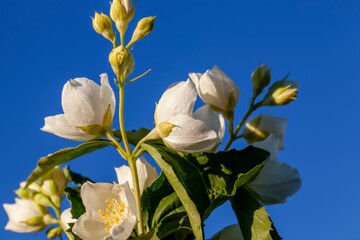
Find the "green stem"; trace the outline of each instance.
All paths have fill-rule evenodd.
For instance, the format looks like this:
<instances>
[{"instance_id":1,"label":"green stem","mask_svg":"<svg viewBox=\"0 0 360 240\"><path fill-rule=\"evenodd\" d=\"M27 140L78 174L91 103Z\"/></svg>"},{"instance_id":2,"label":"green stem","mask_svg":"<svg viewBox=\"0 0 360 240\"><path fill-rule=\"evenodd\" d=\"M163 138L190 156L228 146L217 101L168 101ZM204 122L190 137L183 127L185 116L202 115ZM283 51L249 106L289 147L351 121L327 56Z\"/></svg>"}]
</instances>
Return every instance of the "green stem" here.
<instances>
[{"instance_id":1,"label":"green stem","mask_svg":"<svg viewBox=\"0 0 360 240\"><path fill-rule=\"evenodd\" d=\"M138 229L139 235L142 235L143 233L143 225L141 203L140 189L138 175L137 171L136 162L134 156L133 156L128 159L129 165L131 172L133 183L134 190L134 194L137 206L138 212L138 217L137 215L138 221Z\"/></svg>"},{"instance_id":2,"label":"green stem","mask_svg":"<svg viewBox=\"0 0 360 240\"><path fill-rule=\"evenodd\" d=\"M119 79L119 90L120 88L119 95L119 118L120 130L122 138L127 154L125 158L126 159L128 160L133 182L134 192L134 194L138 211L138 217L137 215L138 223L138 229L139 235L143 235L143 224L142 215L141 202L140 191L139 182L135 158L134 155L135 152L132 152L128 141L124 124L123 112L124 110L124 81L120 81L123 79Z\"/></svg>"},{"instance_id":3,"label":"green stem","mask_svg":"<svg viewBox=\"0 0 360 240\"><path fill-rule=\"evenodd\" d=\"M121 156L122 157L125 159L126 159L126 153L123 148L122 148L120 144L115 138L111 132L106 132L106 138L107 138L112 141L115 145L117 150Z\"/></svg>"},{"instance_id":4,"label":"green stem","mask_svg":"<svg viewBox=\"0 0 360 240\"><path fill-rule=\"evenodd\" d=\"M249 108L247 112L235 130L230 136L229 142L227 144L224 150L225 151L227 151L235 140L238 139L237 135L240 130L245 122L251 114L256 108L252 105L254 104L252 103Z\"/></svg>"},{"instance_id":5,"label":"green stem","mask_svg":"<svg viewBox=\"0 0 360 240\"><path fill-rule=\"evenodd\" d=\"M122 138L126 151L128 155L131 155L132 152L130 147L128 141L124 124L123 112L124 110L124 83L121 81L119 81L119 120L120 130Z\"/></svg>"},{"instance_id":6,"label":"green stem","mask_svg":"<svg viewBox=\"0 0 360 240\"><path fill-rule=\"evenodd\" d=\"M53 208L58 219L58 222L60 226L63 230L69 239L70 240L75 240L74 236L70 233L65 230L67 230L64 225L62 221L61 220L61 211L59 206L59 208L57 207L54 208L53 206Z\"/></svg>"}]
</instances>

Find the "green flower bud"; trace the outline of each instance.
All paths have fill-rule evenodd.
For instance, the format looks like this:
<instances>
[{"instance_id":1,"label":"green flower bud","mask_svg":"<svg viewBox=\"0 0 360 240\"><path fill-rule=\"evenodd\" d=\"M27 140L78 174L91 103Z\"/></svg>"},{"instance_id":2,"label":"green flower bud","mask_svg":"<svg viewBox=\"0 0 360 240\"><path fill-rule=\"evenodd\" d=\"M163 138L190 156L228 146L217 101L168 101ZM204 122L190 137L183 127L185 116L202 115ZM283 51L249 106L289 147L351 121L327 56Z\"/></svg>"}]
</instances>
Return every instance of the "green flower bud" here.
<instances>
[{"instance_id":1,"label":"green flower bud","mask_svg":"<svg viewBox=\"0 0 360 240\"><path fill-rule=\"evenodd\" d=\"M133 4L131 0L114 0L110 8L110 16L112 20L116 23L117 28L121 34L124 34L127 28L128 23L130 22L134 15L134 11L135 9Z\"/></svg>"},{"instance_id":2,"label":"green flower bud","mask_svg":"<svg viewBox=\"0 0 360 240\"><path fill-rule=\"evenodd\" d=\"M27 188L19 188L19 189L14 192L21 198L26 199L32 199L37 192L31 189Z\"/></svg>"},{"instance_id":3,"label":"green flower bud","mask_svg":"<svg viewBox=\"0 0 360 240\"><path fill-rule=\"evenodd\" d=\"M148 35L152 32L154 28L154 24L156 17L156 16L152 17L146 17L142 19L138 22L137 26L132 36L132 38L129 44L130 45L138 41L144 37Z\"/></svg>"},{"instance_id":4,"label":"green flower bud","mask_svg":"<svg viewBox=\"0 0 360 240\"><path fill-rule=\"evenodd\" d=\"M53 227L55 228L51 228L46 231L46 234L47 238L52 239L54 239L61 236L62 230L62 228L60 227Z\"/></svg>"},{"instance_id":5,"label":"green flower bud","mask_svg":"<svg viewBox=\"0 0 360 240\"><path fill-rule=\"evenodd\" d=\"M53 216L49 214L45 214L42 219L42 220L45 225L49 225L58 223L58 220L53 217Z\"/></svg>"},{"instance_id":6,"label":"green flower bud","mask_svg":"<svg viewBox=\"0 0 360 240\"><path fill-rule=\"evenodd\" d=\"M43 206L53 206L53 204L49 198L45 195L41 193L37 193L34 197L34 199L33 199L35 203Z\"/></svg>"},{"instance_id":7,"label":"green flower bud","mask_svg":"<svg viewBox=\"0 0 360 240\"><path fill-rule=\"evenodd\" d=\"M258 127L261 121L262 115L259 116L254 118L247 122L244 128L242 135L246 140L248 144L251 144L258 141L262 141L266 139L269 135L269 133L264 130L258 129Z\"/></svg>"},{"instance_id":8,"label":"green flower bud","mask_svg":"<svg viewBox=\"0 0 360 240\"><path fill-rule=\"evenodd\" d=\"M92 18L93 27L96 32L102 35L107 39L112 42L113 42L114 38L114 33L112 27L112 23L110 17L105 14L102 13L100 14L96 12L95 11L95 16L96 17Z\"/></svg>"},{"instance_id":9,"label":"green flower bud","mask_svg":"<svg viewBox=\"0 0 360 240\"><path fill-rule=\"evenodd\" d=\"M299 83L295 81L289 81L284 79L274 83L269 89L264 99L260 104L263 106L271 106L280 105L280 106L289 104L291 102L296 99L296 97L298 90L298 85Z\"/></svg>"},{"instance_id":10,"label":"green flower bud","mask_svg":"<svg viewBox=\"0 0 360 240\"><path fill-rule=\"evenodd\" d=\"M265 87L270 83L271 79L271 75L270 70L272 70L268 68L266 64L262 64L264 65L259 65L256 70L252 73L251 78L253 85L253 96L255 97L260 94Z\"/></svg>"},{"instance_id":11,"label":"green flower bud","mask_svg":"<svg viewBox=\"0 0 360 240\"><path fill-rule=\"evenodd\" d=\"M35 226L41 226L45 225L43 221L43 216L36 216L31 218L30 218L24 221L24 223L28 224L26 225Z\"/></svg>"},{"instance_id":12,"label":"green flower bud","mask_svg":"<svg viewBox=\"0 0 360 240\"><path fill-rule=\"evenodd\" d=\"M122 46L118 46L117 48L113 49L109 55L109 61L115 74L118 76L123 76L124 79L133 72L135 66L134 59L132 55L126 48Z\"/></svg>"}]
</instances>

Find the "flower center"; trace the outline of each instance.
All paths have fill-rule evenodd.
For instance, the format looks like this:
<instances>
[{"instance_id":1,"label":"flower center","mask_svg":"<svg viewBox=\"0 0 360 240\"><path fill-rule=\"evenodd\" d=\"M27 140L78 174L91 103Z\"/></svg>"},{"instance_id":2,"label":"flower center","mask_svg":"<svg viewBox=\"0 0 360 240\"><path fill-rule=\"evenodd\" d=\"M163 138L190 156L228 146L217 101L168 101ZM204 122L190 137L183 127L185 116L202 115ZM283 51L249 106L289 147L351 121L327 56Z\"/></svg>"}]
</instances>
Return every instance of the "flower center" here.
<instances>
[{"instance_id":1,"label":"flower center","mask_svg":"<svg viewBox=\"0 0 360 240\"><path fill-rule=\"evenodd\" d=\"M98 211L99 215L104 219L104 224L108 226L104 230L106 231L110 231L110 228L115 225L120 225L126 218L127 213L126 215L127 210L125 204L121 201L120 205L114 197L112 200L108 199L105 202L108 204L108 208L106 208L104 213L100 208Z\"/></svg>"}]
</instances>

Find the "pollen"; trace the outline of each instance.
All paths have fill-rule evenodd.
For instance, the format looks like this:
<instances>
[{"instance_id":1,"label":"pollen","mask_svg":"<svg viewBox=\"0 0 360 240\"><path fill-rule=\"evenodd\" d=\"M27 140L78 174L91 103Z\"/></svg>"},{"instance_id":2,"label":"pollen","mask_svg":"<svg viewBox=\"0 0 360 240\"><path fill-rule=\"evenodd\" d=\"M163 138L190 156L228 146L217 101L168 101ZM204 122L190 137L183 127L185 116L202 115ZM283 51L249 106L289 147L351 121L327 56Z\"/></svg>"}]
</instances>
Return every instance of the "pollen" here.
<instances>
[{"instance_id":1,"label":"pollen","mask_svg":"<svg viewBox=\"0 0 360 240\"><path fill-rule=\"evenodd\" d=\"M119 225L127 218L128 214L128 209L127 209L125 204L122 202L119 203L115 198L111 199L108 199L104 202L108 204L106 209L104 210L100 209L98 210L98 214L103 218L105 226L105 231L110 231L110 228L114 226L115 225Z\"/></svg>"}]
</instances>

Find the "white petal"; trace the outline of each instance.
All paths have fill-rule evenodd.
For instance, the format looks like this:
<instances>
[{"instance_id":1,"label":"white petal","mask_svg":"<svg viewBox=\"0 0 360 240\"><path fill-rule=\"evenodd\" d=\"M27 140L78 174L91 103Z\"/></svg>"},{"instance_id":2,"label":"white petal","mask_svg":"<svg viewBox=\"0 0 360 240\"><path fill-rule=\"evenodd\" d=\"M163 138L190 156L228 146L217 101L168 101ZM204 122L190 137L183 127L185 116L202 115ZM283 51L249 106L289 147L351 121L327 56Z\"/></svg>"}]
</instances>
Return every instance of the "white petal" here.
<instances>
[{"instance_id":1,"label":"white petal","mask_svg":"<svg viewBox=\"0 0 360 240\"><path fill-rule=\"evenodd\" d=\"M42 226L31 226L24 223L24 221L25 221L33 217L40 216L41 216L41 214L36 207L33 201L32 200L15 198L15 204L3 204L3 206L9 218L9 220L6 226L5 227L6 230L22 233L35 232L39 231L44 227Z\"/></svg>"},{"instance_id":2,"label":"white petal","mask_svg":"<svg viewBox=\"0 0 360 240\"><path fill-rule=\"evenodd\" d=\"M258 142L253 143L252 145L256 147L261 148L269 152L270 154L270 159L277 159L278 149L279 144L280 140L276 135L272 134L270 134L265 140Z\"/></svg>"},{"instance_id":3,"label":"white petal","mask_svg":"<svg viewBox=\"0 0 360 240\"><path fill-rule=\"evenodd\" d=\"M110 230L110 233L113 239L114 240L124 240L128 239L128 238L132 232L136 222L136 217L134 216L129 216L128 218L119 225L117 225L113 226Z\"/></svg>"},{"instance_id":4,"label":"white petal","mask_svg":"<svg viewBox=\"0 0 360 240\"><path fill-rule=\"evenodd\" d=\"M69 208L67 209L66 209L62 212L60 217L61 221L63 224L66 230L67 229L70 227L69 224L69 223L73 223L77 221L77 219L72 218L71 209Z\"/></svg>"},{"instance_id":5,"label":"white petal","mask_svg":"<svg viewBox=\"0 0 360 240\"><path fill-rule=\"evenodd\" d=\"M155 167L151 166L145 159L144 157L139 157L141 158L137 159L136 164L138 175L140 191L141 195L145 187L149 186L158 176L157 172ZM117 176L119 185L120 184L124 184L125 182L129 182L130 189L134 189L132 178L131 171L129 167L125 165L115 169Z\"/></svg>"},{"instance_id":6,"label":"white petal","mask_svg":"<svg viewBox=\"0 0 360 240\"><path fill-rule=\"evenodd\" d=\"M89 140L94 137L88 134L87 134L78 128L70 124L63 113L59 115L51 116L45 118L45 124L43 128L40 129L43 131L48 132L64 138L79 141L85 141Z\"/></svg>"},{"instance_id":7,"label":"white petal","mask_svg":"<svg viewBox=\"0 0 360 240\"><path fill-rule=\"evenodd\" d=\"M274 116L273 115L263 114L261 118L260 122L257 128L261 130L264 130L268 132L268 133L272 133L276 135L280 138L279 149L284 149L283 141L286 128L286 126L288 119Z\"/></svg>"},{"instance_id":8,"label":"white petal","mask_svg":"<svg viewBox=\"0 0 360 240\"><path fill-rule=\"evenodd\" d=\"M133 6L132 0L121 0L121 2L124 7L127 14L129 14L129 13L131 10Z\"/></svg>"},{"instance_id":9,"label":"white petal","mask_svg":"<svg viewBox=\"0 0 360 240\"><path fill-rule=\"evenodd\" d=\"M100 96L100 86L91 80L84 78L77 78L67 82L64 86L62 93L62 104L63 110L67 119L72 125L77 126L83 126L93 124L102 124L103 118L103 114L106 110L103 106Z\"/></svg>"},{"instance_id":10,"label":"white petal","mask_svg":"<svg viewBox=\"0 0 360 240\"><path fill-rule=\"evenodd\" d=\"M191 116L193 111L195 100L196 102L197 94L194 83L189 80L185 82L180 82L173 84L165 91L160 99L156 110L158 123L163 122L168 122L170 118L171 118L177 115L186 115Z\"/></svg>"},{"instance_id":11,"label":"white petal","mask_svg":"<svg viewBox=\"0 0 360 240\"><path fill-rule=\"evenodd\" d=\"M225 122L223 117L221 114L217 114L215 111L211 110L211 109L209 105L204 105L195 111L194 116L195 119L198 119L202 121L211 129L215 131L218 135L218 140L217 144L221 142L223 138L225 130Z\"/></svg>"},{"instance_id":12,"label":"white petal","mask_svg":"<svg viewBox=\"0 0 360 240\"><path fill-rule=\"evenodd\" d=\"M142 193L145 188L145 187L149 186L155 181L158 176L157 172L155 167L150 165L146 160L144 157L140 157L136 162L138 175L139 178L140 190L141 195Z\"/></svg>"},{"instance_id":13,"label":"white petal","mask_svg":"<svg viewBox=\"0 0 360 240\"><path fill-rule=\"evenodd\" d=\"M73 227L72 231L82 239L87 240L101 240L110 234L106 231L105 230L106 226L103 221L101 222L97 221L93 218L91 213L87 212L81 216L80 217L75 223Z\"/></svg>"},{"instance_id":14,"label":"white petal","mask_svg":"<svg viewBox=\"0 0 360 240\"><path fill-rule=\"evenodd\" d=\"M211 70L207 70L202 76L199 81L199 94L204 103L208 104L213 105L221 109L225 110L231 90L234 89L233 92L235 100L235 103L237 103L240 92L234 82L223 72L216 66Z\"/></svg>"},{"instance_id":15,"label":"white petal","mask_svg":"<svg viewBox=\"0 0 360 240\"><path fill-rule=\"evenodd\" d=\"M253 181L249 183L249 187L259 195L260 199L263 204L271 204L282 203L286 201L288 196L290 196L297 192L301 186L301 179L297 169L292 167L285 163L277 161L278 155L277 157L278 148L280 140L276 135L270 134L266 140L259 142L254 143L253 145L260 148L264 149L270 152L270 159L266 162L264 166L260 171L257 177Z\"/></svg>"},{"instance_id":16,"label":"white petal","mask_svg":"<svg viewBox=\"0 0 360 240\"><path fill-rule=\"evenodd\" d=\"M108 75L105 73L104 73L100 75L101 79L101 90L100 94L103 105L103 107L105 110L106 111L110 103L110 106L112 115L113 117L115 112L116 102L115 95L108 81ZM105 113L104 111L103 116Z\"/></svg>"},{"instance_id":17,"label":"white petal","mask_svg":"<svg viewBox=\"0 0 360 240\"><path fill-rule=\"evenodd\" d=\"M202 76L202 74L200 73L189 73L189 76L190 78L194 83L199 94L199 81Z\"/></svg>"},{"instance_id":18,"label":"white petal","mask_svg":"<svg viewBox=\"0 0 360 240\"><path fill-rule=\"evenodd\" d=\"M128 182L123 183L125 184L114 184L112 191L119 203L122 202L129 208L132 214L132 215L137 216L138 213L136 205L136 201L134 196L131 190Z\"/></svg>"},{"instance_id":19,"label":"white petal","mask_svg":"<svg viewBox=\"0 0 360 240\"><path fill-rule=\"evenodd\" d=\"M133 188L133 183L131 173L130 167L125 165L122 166L118 168L115 168L116 173L119 185L120 184L124 184L125 182L129 182L129 185L132 190Z\"/></svg>"},{"instance_id":20,"label":"white petal","mask_svg":"<svg viewBox=\"0 0 360 240\"><path fill-rule=\"evenodd\" d=\"M210 150L214 147L218 140L216 132L208 127L204 122L193 118L186 115L180 115L168 120L169 122L175 124L170 134L164 139L170 146L179 151L191 153L196 152L202 152Z\"/></svg>"},{"instance_id":21,"label":"white petal","mask_svg":"<svg viewBox=\"0 0 360 240\"><path fill-rule=\"evenodd\" d=\"M81 197L84 205L86 209L86 213L95 220L103 223L103 220L98 213L99 208L100 209L106 209L108 204L106 202L107 199L113 199L114 195L112 191L114 185L109 183L92 183L88 181L82 185L81 190Z\"/></svg>"},{"instance_id":22,"label":"white petal","mask_svg":"<svg viewBox=\"0 0 360 240\"><path fill-rule=\"evenodd\" d=\"M222 79L223 84L226 89L232 91L230 90L234 89L233 92L236 103L237 103L238 99L240 95L240 91L235 83L216 65L215 65L212 70L213 75L217 78L220 79Z\"/></svg>"},{"instance_id":23,"label":"white petal","mask_svg":"<svg viewBox=\"0 0 360 240\"><path fill-rule=\"evenodd\" d=\"M299 173L297 169L292 167L285 163L274 160L265 165L256 178L249 185L260 197L262 201L261 202L266 205L286 202L287 198L288 197L296 193L300 189L301 185L301 179Z\"/></svg>"},{"instance_id":24,"label":"white petal","mask_svg":"<svg viewBox=\"0 0 360 240\"><path fill-rule=\"evenodd\" d=\"M234 224L224 228L213 236L210 240L242 240L244 239L240 228L239 224Z\"/></svg>"}]
</instances>

